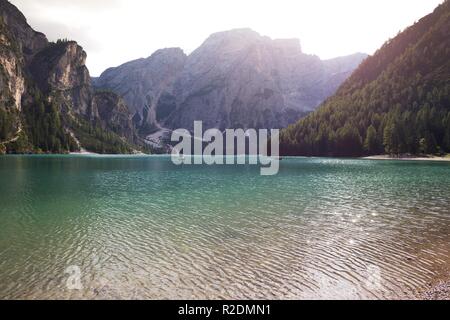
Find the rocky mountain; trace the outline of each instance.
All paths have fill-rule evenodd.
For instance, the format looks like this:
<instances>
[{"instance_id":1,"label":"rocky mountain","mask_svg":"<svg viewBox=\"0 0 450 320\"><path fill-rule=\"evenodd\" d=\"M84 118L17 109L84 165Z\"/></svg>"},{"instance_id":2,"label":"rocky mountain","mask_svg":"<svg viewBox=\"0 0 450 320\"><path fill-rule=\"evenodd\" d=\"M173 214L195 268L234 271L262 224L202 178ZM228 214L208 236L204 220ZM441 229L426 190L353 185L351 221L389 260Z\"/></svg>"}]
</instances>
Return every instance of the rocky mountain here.
<instances>
[{"instance_id":1,"label":"rocky mountain","mask_svg":"<svg viewBox=\"0 0 450 320\"><path fill-rule=\"evenodd\" d=\"M160 99L162 94L168 87L172 85L176 77L181 71L184 66L187 57L181 49L177 48L170 48L157 51L147 59L140 59L129 62L116 68L111 68L107 70L98 78L93 78L94 85L98 88L106 88L111 90L122 96L129 106L131 111L134 115L134 123L142 129L148 131L153 129L156 122L156 104Z\"/></svg>"},{"instance_id":2,"label":"rocky mountain","mask_svg":"<svg viewBox=\"0 0 450 320\"><path fill-rule=\"evenodd\" d=\"M281 133L282 153L291 155L316 156L355 156L385 154L441 154L450 151L450 1L446 0L435 11L387 42L374 55L363 62L340 88L335 95L328 99L319 109L285 130Z\"/></svg>"},{"instance_id":3,"label":"rocky mountain","mask_svg":"<svg viewBox=\"0 0 450 320\"><path fill-rule=\"evenodd\" d=\"M154 146L172 129L181 128L192 129L194 120L203 120L205 128L277 128L284 127L310 112L327 97L333 93L366 56L362 54L322 61L316 56L303 53L298 39L273 40L248 29L239 29L213 34L196 50L187 57L179 47L159 50L148 58L132 61L116 68L107 69L99 78L91 79L86 64L86 53L75 41L59 40L55 43L48 41L45 35L32 29L21 12L7 0L0 0L0 152L66 152L84 149L101 153L128 153L145 147L143 140Z\"/></svg>"},{"instance_id":4,"label":"rocky mountain","mask_svg":"<svg viewBox=\"0 0 450 320\"><path fill-rule=\"evenodd\" d=\"M97 87L110 89L122 96L136 114L135 123L140 125L142 134L149 133L161 127L192 129L194 120L202 120L206 128L280 128L292 123L313 110L326 98L335 92L339 85L344 81L367 55L357 54L347 57L323 61L316 56L303 54L299 40L273 40L249 29L237 29L211 35L202 45L189 56L185 56L180 49L166 49L158 51L151 57L130 62L116 68L107 69L94 83Z\"/></svg>"},{"instance_id":5,"label":"rocky mountain","mask_svg":"<svg viewBox=\"0 0 450 320\"><path fill-rule=\"evenodd\" d=\"M75 41L60 40L56 43L49 42L43 34L35 31L30 27L22 13L13 5L5 0L0 0L0 152L65 152L86 149L90 151L114 153L119 152L132 152L136 147L131 145L138 141L135 129L131 121L132 116L122 99L114 92L96 92L92 86L89 72L85 65L86 53Z\"/></svg>"},{"instance_id":6,"label":"rocky mountain","mask_svg":"<svg viewBox=\"0 0 450 320\"><path fill-rule=\"evenodd\" d=\"M129 109L124 100L119 95L106 91L97 91L94 95L92 101L92 108L96 113L95 117L101 122L101 127L109 129L120 136L128 139L128 141L134 141L136 132L130 115Z\"/></svg>"},{"instance_id":7,"label":"rocky mountain","mask_svg":"<svg viewBox=\"0 0 450 320\"><path fill-rule=\"evenodd\" d=\"M92 109L91 101L93 93L90 81L89 71L85 65L86 58L86 54L82 48L74 41L61 41L55 44L50 44L36 54L30 64L29 69L31 75L41 92L60 95L62 99L64 109L68 112L72 111L78 114L84 115L91 119L98 115Z\"/></svg>"},{"instance_id":8,"label":"rocky mountain","mask_svg":"<svg viewBox=\"0 0 450 320\"><path fill-rule=\"evenodd\" d=\"M7 36L15 38L10 40L11 44L20 47L21 54L27 63L31 61L35 53L40 51L48 45L48 41L45 35L32 29L28 24L24 15L13 5L4 0L0 2L0 14L3 26L2 30L3 37Z\"/></svg>"}]
</instances>

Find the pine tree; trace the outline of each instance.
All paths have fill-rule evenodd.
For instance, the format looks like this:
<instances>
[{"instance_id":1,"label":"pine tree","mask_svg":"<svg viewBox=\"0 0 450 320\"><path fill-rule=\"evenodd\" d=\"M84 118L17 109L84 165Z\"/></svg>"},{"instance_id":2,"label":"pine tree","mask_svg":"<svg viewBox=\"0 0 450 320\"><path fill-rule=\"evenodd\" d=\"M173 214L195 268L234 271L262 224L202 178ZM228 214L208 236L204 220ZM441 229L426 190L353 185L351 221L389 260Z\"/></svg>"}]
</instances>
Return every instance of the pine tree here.
<instances>
[{"instance_id":1,"label":"pine tree","mask_svg":"<svg viewBox=\"0 0 450 320\"><path fill-rule=\"evenodd\" d=\"M377 131L373 125L371 125L367 130L367 135L365 140L364 147L365 151L369 154L375 154L378 152L379 148L379 144L377 135Z\"/></svg>"}]
</instances>

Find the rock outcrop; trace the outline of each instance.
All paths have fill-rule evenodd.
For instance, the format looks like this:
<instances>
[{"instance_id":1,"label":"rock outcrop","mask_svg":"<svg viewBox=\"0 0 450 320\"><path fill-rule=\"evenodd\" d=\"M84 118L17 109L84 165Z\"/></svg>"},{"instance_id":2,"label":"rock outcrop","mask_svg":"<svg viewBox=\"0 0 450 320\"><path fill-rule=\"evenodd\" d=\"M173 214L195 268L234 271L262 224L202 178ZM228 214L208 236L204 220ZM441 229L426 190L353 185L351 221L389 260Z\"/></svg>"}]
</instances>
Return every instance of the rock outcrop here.
<instances>
[{"instance_id":1,"label":"rock outcrop","mask_svg":"<svg viewBox=\"0 0 450 320\"><path fill-rule=\"evenodd\" d=\"M83 49L74 41L58 41L60 42L51 44L36 54L29 67L32 76L41 91L48 94L60 96L64 109L68 112L72 111L80 115L85 116L90 119L94 119L98 115L91 105L93 91L92 88L88 69L85 65L86 57L87 56Z\"/></svg>"},{"instance_id":2,"label":"rock outcrop","mask_svg":"<svg viewBox=\"0 0 450 320\"><path fill-rule=\"evenodd\" d=\"M0 97L0 107L12 107L20 111L21 107L21 97L25 89L22 67L23 62L21 56L18 52L18 49L13 41L9 32L7 32L6 25L0 16L0 86L2 93Z\"/></svg>"},{"instance_id":3,"label":"rock outcrop","mask_svg":"<svg viewBox=\"0 0 450 320\"><path fill-rule=\"evenodd\" d=\"M34 54L45 48L48 44L48 41L46 37L43 33L37 32L30 27L24 15L13 5L6 0L2 0L0 3L0 16L2 21L8 28L10 34L14 36L14 41L18 51L22 54L26 61L24 62L29 62L33 58Z\"/></svg>"},{"instance_id":4,"label":"rock outcrop","mask_svg":"<svg viewBox=\"0 0 450 320\"><path fill-rule=\"evenodd\" d=\"M20 119L19 114L22 108L21 98L25 90L25 81L23 71L24 58L21 52L21 47L19 43L15 41L13 33L9 30L8 23L19 29L20 24L20 14L16 17L15 15L9 16L5 13L13 11L9 2L0 1L0 6L0 96L0 145L1 153L6 152L6 148L1 142L8 141L13 137L20 127Z\"/></svg>"}]
</instances>

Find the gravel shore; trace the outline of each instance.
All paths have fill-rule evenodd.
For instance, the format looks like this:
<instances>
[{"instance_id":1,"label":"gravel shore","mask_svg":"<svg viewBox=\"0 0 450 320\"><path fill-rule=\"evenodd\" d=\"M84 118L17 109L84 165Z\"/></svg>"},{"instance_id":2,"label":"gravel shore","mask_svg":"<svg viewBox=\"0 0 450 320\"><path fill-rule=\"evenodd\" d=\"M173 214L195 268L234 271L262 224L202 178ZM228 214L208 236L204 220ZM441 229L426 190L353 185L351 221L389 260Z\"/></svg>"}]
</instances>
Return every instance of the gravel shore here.
<instances>
[{"instance_id":1,"label":"gravel shore","mask_svg":"<svg viewBox=\"0 0 450 320\"><path fill-rule=\"evenodd\" d=\"M445 281L447 282L442 282L433 287L429 290L423 294L422 298L425 300L450 300L450 281Z\"/></svg>"},{"instance_id":2,"label":"gravel shore","mask_svg":"<svg viewBox=\"0 0 450 320\"><path fill-rule=\"evenodd\" d=\"M441 157L433 156L423 157L405 156L397 157L393 157L389 155L380 155L376 156L373 156L365 157L362 159L373 160L389 160L410 161L439 161L450 162L450 158L449 156Z\"/></svg>"}]
</instances>

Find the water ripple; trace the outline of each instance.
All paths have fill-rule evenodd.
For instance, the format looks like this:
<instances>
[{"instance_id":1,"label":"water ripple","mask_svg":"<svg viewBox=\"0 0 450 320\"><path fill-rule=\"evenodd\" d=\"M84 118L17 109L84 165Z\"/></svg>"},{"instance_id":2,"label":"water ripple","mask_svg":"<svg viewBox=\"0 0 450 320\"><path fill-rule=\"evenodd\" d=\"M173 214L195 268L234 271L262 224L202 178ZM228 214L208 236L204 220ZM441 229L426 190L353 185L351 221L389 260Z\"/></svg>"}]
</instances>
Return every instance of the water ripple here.
<instances>
[{"instance_id":1,"label":"water ripple","mask_svg":"<svg viewBox=\"0 0 450 320\"><path fill-rule=\"evenodd\" d=\"M194 166L174 167L166 157L75 157L2 157L0 161L0 201L0 298L53 299L285 299L317 298L371 299L408 297L434 279L450 271L450 164L385 162L329 159L287 159L283 161L280 174L274 177L261 177L257 167L200 167ZM69 290L66 285L69 275L65 273L68 266L79 266L83 290Z\"/></svg>"}]
</instances>

